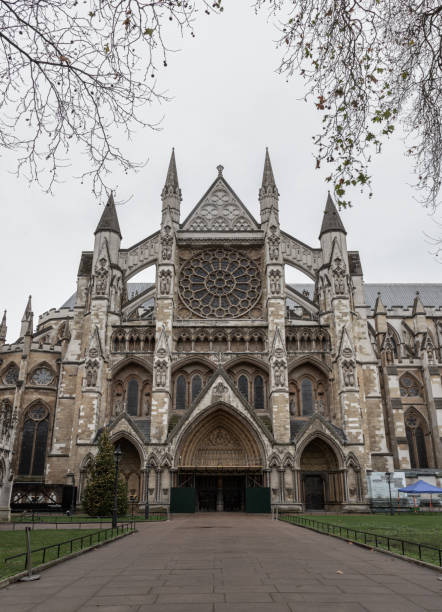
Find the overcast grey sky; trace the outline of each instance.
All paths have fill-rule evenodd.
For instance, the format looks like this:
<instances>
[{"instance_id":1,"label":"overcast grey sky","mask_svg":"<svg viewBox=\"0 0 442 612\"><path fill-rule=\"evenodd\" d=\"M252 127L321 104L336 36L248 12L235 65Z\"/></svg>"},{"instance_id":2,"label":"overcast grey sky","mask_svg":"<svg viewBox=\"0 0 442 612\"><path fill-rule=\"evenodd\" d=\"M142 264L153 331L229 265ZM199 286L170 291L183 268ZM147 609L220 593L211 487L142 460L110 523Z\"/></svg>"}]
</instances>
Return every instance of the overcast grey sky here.
<instances>
[{"instance_id":1,"label":"overcast grey sky","mask_svg":"<svg viewBox=\"0 0 442 612\"><path fill-rule=\"evenodd\" d=\"M125 248L158 229L161 209L161 194L171 150L175 145L180 183L183 195L181 219L185 217L215 178L217 164L224 164L224 176L252 213L259 218L258 191L262 175L265 147L269 147L274 171L280 194L281 228L316 248L327 191L322 175L315 170L311 137L319 129L319 116L310 103L302 101L303 89L302 80L287 82L275 72L280 56L273 43L278 34L263 16L256 17L247 3L229 1L223 14L200 19L195 40L189 37L180 43L181 51L171 56L160 82L174 99L159 109L146 109L146 118L150 121L165 115L161 132L139 131L130 146L136 159L149 159L147 165L135 175L115 174L112 178L120 202L131 199L117 208ZM1 159L0 256L1 279L0 308L8 311L8 343L16 339L28 295L32 294L35 323L39 314L52 307L59 307L75 290L76 277L81 251L92 249L95 228L102 211L102 202L97 202L88 187L71 177L76 175L75 164L65 172L65 181L57 186L53 196L43 193L40 188L14 176L13 157L4 154ZM409 163L404 157L400 139L391 142L373 164L374 198L355 195L353 209L342 211L349 248L360 251L365 280L369 282L440 282L442 268L429 253L431 249L424 235L438 233L431 216L413 200L412 177ZM302 280L295 272L288 280Z\"/></svg>"}]
</instances>

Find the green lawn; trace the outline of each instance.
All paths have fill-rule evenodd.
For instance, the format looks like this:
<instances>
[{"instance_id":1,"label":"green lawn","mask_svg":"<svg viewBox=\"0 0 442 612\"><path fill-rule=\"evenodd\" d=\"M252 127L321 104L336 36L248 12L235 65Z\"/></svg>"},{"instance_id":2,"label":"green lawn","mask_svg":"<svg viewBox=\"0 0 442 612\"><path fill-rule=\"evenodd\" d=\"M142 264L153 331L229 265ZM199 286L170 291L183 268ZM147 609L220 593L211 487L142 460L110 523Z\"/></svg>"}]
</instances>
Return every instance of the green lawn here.
<instances>
[{"instance_id":1,"label":"green lawn","mask_svg":"<svg viewBox=\"0 0 442 612\"><path fill-rule=\"evenodd\" d=\"M31 530L31 549L35 550L43 546L60 543L60 557L88 547L106 539L111 539L112 535L110 530L105 535L105 530L99 530L95 529L67 529L57 530L53 529ZM4 563L6 558L26 551L26 530L0 531L0 579L14 574L24 570L25 558L21 557ZM45 552L44 563L58 557L58 551L55 547ZM33 552L32 561L34 567L43 562L43 552ZM72 539L83 537L83 543L79 539L72 543L72 552L70 544L61 544Z\"/></svg>"},{"instance_id":2,"label":"green lawn","mask_svg":"<svg viewBox=\"0 0 442 612\"><path fill-rule=\"evenodd\" d=\"M424 547L427 545L438 548L442 548L442 514L420 514L372 515L301 515L306 518L317 522L310 526L319 531L332 533L354 541L365 543L371 546L386 549L415 558L420 558L425 561L439 565L439 553ZM285 519L299 524L296 516L289 516ZM391 538L397 538L411 543L402 545L403 544ZM369 534L356 533L354 530Z\"/></svg>"}]
</instances>

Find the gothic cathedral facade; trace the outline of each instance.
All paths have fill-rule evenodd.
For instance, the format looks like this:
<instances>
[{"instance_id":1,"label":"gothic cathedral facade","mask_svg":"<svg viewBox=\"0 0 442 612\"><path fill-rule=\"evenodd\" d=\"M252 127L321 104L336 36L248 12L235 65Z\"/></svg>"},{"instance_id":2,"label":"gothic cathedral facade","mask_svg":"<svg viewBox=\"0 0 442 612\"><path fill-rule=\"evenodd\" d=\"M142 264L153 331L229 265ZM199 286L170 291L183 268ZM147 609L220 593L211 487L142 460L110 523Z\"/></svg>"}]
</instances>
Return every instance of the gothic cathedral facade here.
<instances>
[{"instance_id":1,"label":"gothic cathedral facade","mask_svg":"<svg viewBox=\"0 0 442 612\"><path fill-rule=\"evenodd\" d=\"M270 504L297 511L313 508L363 512L368 506L367 473L393 471L437 477L442 471L442 389L441 385L442 285L365 285L358 251L347 250L346 230L329 194L317 247L308 246L280 228L278 203L279 195L267 151L260 195L260 222L254 219L224 177L222 165L212 185L185 220L180 219L181 195L173 152L163 192L161 229L129 248L121 248L122 236L112 195L105 207L95 232L94 249L81 253L76 292L62 307L42 314L34 330L31 299L26 308L18 341L6 345L6 317L0 326L0 512L7 517L10 501L16 506L25 501L60 503L66 485L74 486L80 502L101 431L106 427L113 443L122 449L121 471L128 484L129 495L141 507L168 506L177 488L193 488L196 510L247 510L244 491L254 487L268 490ZM285 283L285 266L294 266L312 280L303 286ZM135 285L130 278L151 265L156 266L156 283Z\"/></svg>"}]
</instances>

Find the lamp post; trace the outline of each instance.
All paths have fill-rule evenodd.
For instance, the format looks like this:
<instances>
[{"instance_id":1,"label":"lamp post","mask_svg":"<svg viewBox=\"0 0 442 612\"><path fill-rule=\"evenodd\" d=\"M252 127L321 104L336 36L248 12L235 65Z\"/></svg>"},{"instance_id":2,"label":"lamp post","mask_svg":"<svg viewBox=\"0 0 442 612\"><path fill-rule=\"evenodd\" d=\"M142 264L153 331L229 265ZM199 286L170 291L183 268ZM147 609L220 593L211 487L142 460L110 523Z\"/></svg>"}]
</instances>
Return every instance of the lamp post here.
<instances>
[{"instance_id":1,"label":"lamp post","mask_svg":"<svg viewBox=\"0 0 442 612\"><path fill-rule=\"evenodd\" d=\"M74 472L68 472L67 475L71 480L72 484L71 500L70 507L70 516L74 515L75 511L75 484L76 486L75 476Z\"/></svg>"},{"instance_id":2,"label":"lamp post","mask_svg":"<svg viewBox=\"0 0 442 612\"><path fill-rule=\"evenodd\" d=\"M118 445L114 452L115 462L115 472L114 495L114 504L112 514L112 528L117 528L118 501L118 487L119 469L119 465L122 454L123 454L119 446Z\"/></svg>"},{"instance_id":3,"label":"lamp post","mask_svg":"<svg viewBox=\"0 0 442 612\"><path fill-rule=\"evenodd\" d=\"M391 479L392 473L390 472L386 472L385 475L387 479L389 491L389 500L390 514L392 515L394 514L392 505L391 488Z\"/></svg>"}]
</instances>

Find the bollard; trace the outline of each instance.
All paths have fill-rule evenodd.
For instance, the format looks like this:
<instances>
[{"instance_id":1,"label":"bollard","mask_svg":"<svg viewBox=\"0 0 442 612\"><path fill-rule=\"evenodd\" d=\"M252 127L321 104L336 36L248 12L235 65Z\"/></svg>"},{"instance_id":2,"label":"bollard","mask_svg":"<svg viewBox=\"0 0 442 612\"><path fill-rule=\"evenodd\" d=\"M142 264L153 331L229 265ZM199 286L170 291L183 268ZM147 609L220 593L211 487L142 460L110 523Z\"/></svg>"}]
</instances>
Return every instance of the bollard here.
<instances>
[{"instance_id":1,"label":"bollard","mask_svg":"<svg viewBox=\"0 0 442 612\"><path fill-rule=\"evenodd\" d=\"M21 578L20 581L31 581L40 579L40 574L32 574L32 559L31 548L30 531L31 531L30 527L25 527L26 536L27 558L27 565L28 575Z\"/></svg>"}]
</instances>

